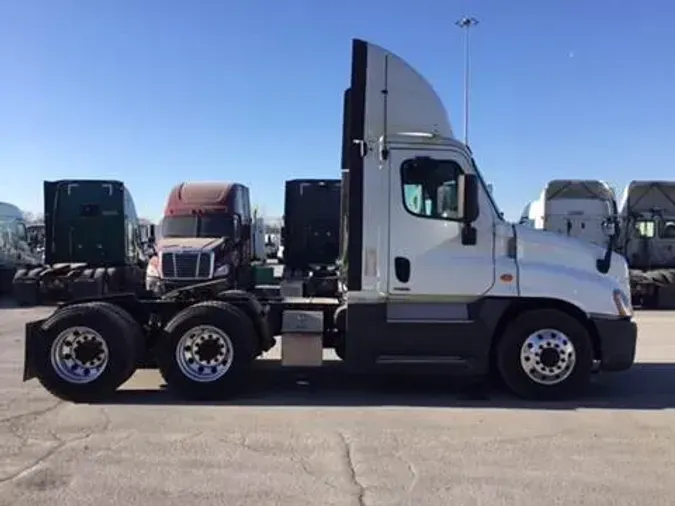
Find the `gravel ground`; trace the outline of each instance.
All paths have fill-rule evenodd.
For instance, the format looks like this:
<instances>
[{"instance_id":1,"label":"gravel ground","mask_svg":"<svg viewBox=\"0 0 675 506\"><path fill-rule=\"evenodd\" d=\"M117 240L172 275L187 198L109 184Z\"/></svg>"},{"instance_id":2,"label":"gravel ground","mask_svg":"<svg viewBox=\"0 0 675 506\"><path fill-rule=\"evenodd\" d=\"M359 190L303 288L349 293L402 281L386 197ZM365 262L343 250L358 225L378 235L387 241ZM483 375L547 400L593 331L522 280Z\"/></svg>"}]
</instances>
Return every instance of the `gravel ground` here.
<instances>
[{"instance_id":1,"label":"gravel ground","mask_svg":"<svg viewBox=\"0 0 675 506\"><path fill-rule=\"evenodd\" d=\"M630 372L597 376L587 398L571 403L548 405L522 403L496 391L482 391L436 379L409 385L366 385L330 372L304 382L284 374L265 373L252 392L242 399L222 405L177 405L161 387L156 371L139 371L112 402L105 405L76 405L60 402L45 392L35 380L21 384L23 323L51 312L46 308L18 309L0 309L0 472L0 505L54 506L88 504L134 506L184 505L188 500L203 505L261 506L266 505L528 505L555 504L672 505L675 492L675 363L674 313L644 311L637 316L640 332L638 363Z\"/></svg>"}]
</instances>

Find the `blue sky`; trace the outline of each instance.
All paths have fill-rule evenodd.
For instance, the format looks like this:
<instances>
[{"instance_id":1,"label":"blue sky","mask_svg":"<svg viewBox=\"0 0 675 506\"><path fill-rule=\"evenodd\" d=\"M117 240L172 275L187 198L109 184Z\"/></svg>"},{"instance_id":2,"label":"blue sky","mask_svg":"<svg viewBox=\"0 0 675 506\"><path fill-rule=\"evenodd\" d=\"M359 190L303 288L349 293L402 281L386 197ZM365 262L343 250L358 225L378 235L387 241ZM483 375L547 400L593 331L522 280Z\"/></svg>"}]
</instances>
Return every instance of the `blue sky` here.
<instances>
[{"instance_id":1,"label":"blue sky","mask_svg":"<svg viewBox=\"0 0 675 506\"><path fill-rule=\"evenodd\" d=\"M66 178L120 178L128 184L141 215L159 219L169 187L182 180L236 180L250 185L253 200L272 216L283 213L283 180L300 177L339 177L342 90L349 84L350 38L361 37L393 50L418 68L433 84L445 102L457 135L462 136L463 37L453 21L467 13L481 19L472 34L473 79L470 143L486 179L494 184L496 198L508 217L516 217L549 179L572 177L605 179L621 190L630 179L670 179L675 171L675 31L671 28L675 8L665 0L623 3L607 0L463 0L371 1L261 0L0 0L0 198L32 211L42 210L42 180Z\"/></svg>"}]
</instances>

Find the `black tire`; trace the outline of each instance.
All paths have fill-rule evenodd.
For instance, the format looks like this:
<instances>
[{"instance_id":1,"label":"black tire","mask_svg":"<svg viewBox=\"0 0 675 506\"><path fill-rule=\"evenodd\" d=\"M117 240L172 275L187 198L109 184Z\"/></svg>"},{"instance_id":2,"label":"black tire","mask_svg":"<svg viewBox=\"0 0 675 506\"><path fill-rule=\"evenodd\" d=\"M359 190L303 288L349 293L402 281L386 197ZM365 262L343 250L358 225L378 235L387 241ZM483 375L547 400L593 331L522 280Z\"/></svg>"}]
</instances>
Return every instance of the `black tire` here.
<instances>
[{"instance_id":1,"label":"black tire","mask_svg":"<svg viewBox=\"0 0 675 506\"><path fill-rule=\"evenodd\" d=\"M28 275L29 269L25 268L18 268L14 274L13 278L14 280L26 277Z\"/></svg>"},{"instance_id":2,"label":"black tire","mask_svg":"<svg viewBox=\"0 0 675 506\"><path fill-rule=\"evenodd\" d=\"M41 337L36 344L35 355L35 364L38 381L52 394L64 400L76 402L91 402L103 400L112 395L133 373L137 358L133 330L126 319L120 315L119 308L105 302L91 302L64 307L56 311L41 327ZM80 384L69 381L58 374L52 362L51 349L61 333L72 327L87 327L98 333L104 340L109 352L108 362L102 373L95 379L88 383Z\"/></svg>"},{"instance_id":3,"label":"black tire","mask_svg":"<svg viewBox=\"0 0 675 506\"><path fill-rule=\"evenodd\" d=\"M117 305L101 301L102 302L92 302L91 304L106 308L115 313L127 323L127 329L125 333L134 345L135 351L134 360L123 383L127 381L135 372L140 360L146 355L146 346L147 340L144 332L141 326L131 315L128 311Z\"/></svg>"},{"instance_id":4,"label":"black tire","mask_svg":"<svg viewBox=\"0 0 675 506\"><path fill-rule=\"evenodd\" d=\"M173 317L165 327L165 333L157 348L157 361L160 372L168 387L182 397L190 399L209 400L229 397L238 393L248 385L246 379L255 356L256 344L256 335L253 324L248 316L241 310L232 305L222 301L206 301L186 308ZM177 349L183 336L192 329L202 325L212 326L224 333L229 340L228 346L231 350L231 362L222 376L209 381L198 381L191 378L182 371L177 359Z\"/></svg>"},{"instance_id":5,"label":"black tire","mask_svg":"<svg viewBox=\"0 0 675 506\"><path fill-rule=\"evenodd\" d=\"M40 274L44 269L44 267L36 267L38 268L34 268L29 271L28 272L26 277L31 278L31 279L38 278Z\"/></svg>"},{"instance_id":6,"label":"black tire","mask_svg":"<svg viewBox=\"0 0 675 506\"><path fill-rule=\"evenodd\" d=\"M642 273L643 277L643 282L652 284L659 287L666 287L675 283L675 270L671 269L659 269L657 270L647 271Z\"/></svg>"},{"instance_id":7,"label":"black tire","mask_svg":"<svg viewBox=\"0 0 675 506\"><path fill-rule=\"evenodd\" d=\"M573 397L582 393L590 381L593 362L593 347L591 337L585 326L575 318L561 311L553 309L531 310L522 314L509 324L497 345L496 353L497 367L501 377L508 388L519 397L537 400L555 400ZM558 374L559 378L557 383L543 384L534 380L521 364L521 350L526 344L528 337L536 334L537 343L541 340L542 345L537 344L532 351L538 353L538 346L545 345L555 349L561 350L565 347L573 346L576 359L574 364L569 370L569 358L563 355L563 360L548 370L552 374ZM533 361L533 371L537 367L542 367L541 355L529 355L523 359ZM558 331L557 337L552 333L538 332L547 329Z\"/></svg>"}]
</instances>

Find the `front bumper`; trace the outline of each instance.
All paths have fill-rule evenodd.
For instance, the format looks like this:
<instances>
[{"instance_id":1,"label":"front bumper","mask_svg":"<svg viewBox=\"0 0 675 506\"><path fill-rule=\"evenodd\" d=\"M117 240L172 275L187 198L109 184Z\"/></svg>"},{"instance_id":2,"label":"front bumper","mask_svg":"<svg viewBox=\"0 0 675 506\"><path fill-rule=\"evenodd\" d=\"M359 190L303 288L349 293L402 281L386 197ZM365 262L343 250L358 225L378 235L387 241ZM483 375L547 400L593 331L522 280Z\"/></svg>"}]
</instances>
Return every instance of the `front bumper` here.
<instances>
[{"instance_id":1,"label":"front bumper","mask_svg":"<svg viewBox=\"0 0 675 506\"><path fill-rule=\"evenodd\" d=\"M176 289L183 288L193 285L208 282L218 278L213 278L201 279L172 279L154 278L146 279L146 289L158 296L162 296L166 293Z\"/></svg>"},{"instance_id":2,"label":"front bumper","mask_svg":"<svg viewBox=\"0 0 675 506\"><path fill-rule=\"evenodd\" d=\"M615 319L595 318L591 320L595 326L600 343L601 353L601 360L600 369L608 371L620 371L628 369L632 366L635 360L637 337L637 325L633 320L625 318L621 319Z\"/></svg>"}]
</instances>

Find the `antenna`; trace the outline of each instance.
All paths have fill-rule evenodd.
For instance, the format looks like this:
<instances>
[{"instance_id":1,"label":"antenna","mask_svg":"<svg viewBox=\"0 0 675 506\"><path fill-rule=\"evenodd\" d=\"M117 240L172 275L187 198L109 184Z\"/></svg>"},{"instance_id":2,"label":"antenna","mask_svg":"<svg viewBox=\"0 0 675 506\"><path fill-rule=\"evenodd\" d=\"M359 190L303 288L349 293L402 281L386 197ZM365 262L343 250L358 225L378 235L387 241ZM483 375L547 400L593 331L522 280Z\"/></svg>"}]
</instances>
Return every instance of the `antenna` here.
<instances>
[{"instance_id":1,"label":"antenna","mask_svg":"<svg viewBox=\"0 0 675 506\"><path fill-rule=\"evenodd\" d=\"M478 19L471 17L464 17L455 22L456 25L465 31L465 50L464 73L464 144L468 145L469 119L470 69L470 29L479 23Z\"/></svg>"}]
</instances>

